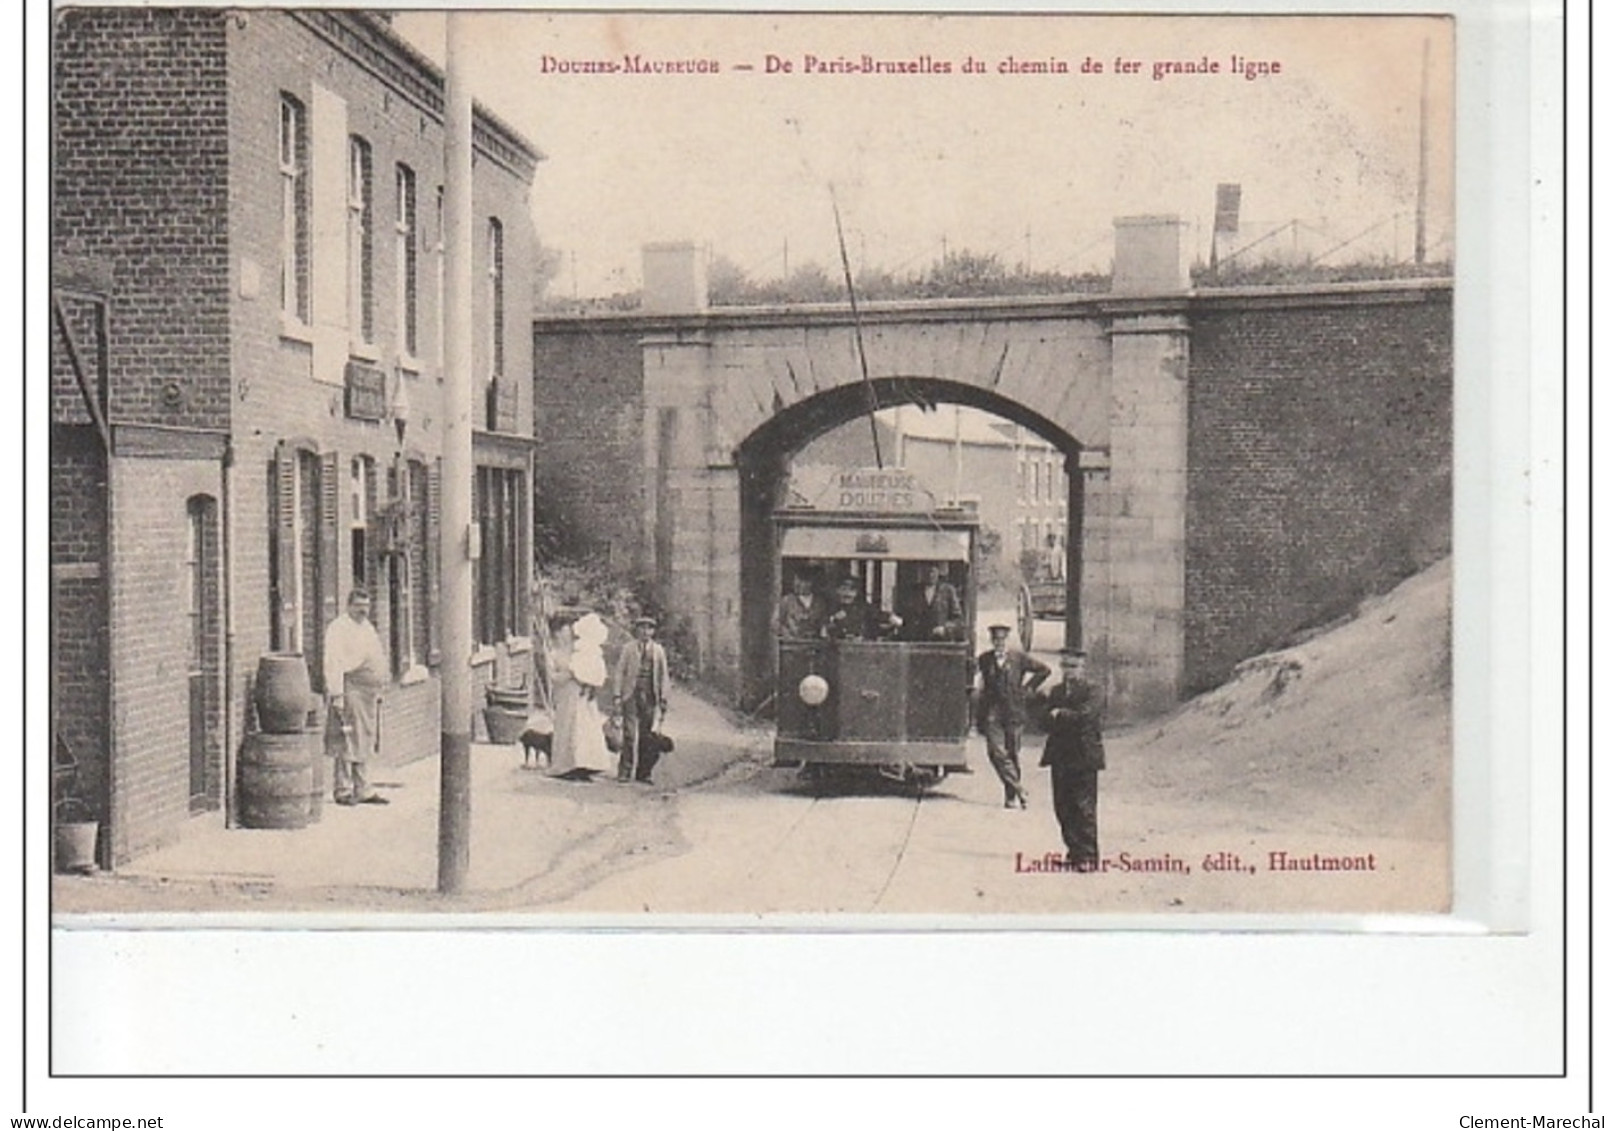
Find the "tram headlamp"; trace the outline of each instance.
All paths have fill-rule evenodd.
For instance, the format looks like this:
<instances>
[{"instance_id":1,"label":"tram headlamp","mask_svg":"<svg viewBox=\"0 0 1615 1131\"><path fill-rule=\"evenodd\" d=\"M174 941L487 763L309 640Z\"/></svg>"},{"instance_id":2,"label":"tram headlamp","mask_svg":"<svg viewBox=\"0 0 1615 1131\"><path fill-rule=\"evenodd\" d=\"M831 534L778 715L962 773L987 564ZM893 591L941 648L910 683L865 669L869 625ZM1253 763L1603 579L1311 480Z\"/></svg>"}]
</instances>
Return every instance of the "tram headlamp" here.
<instances>
[{"instance_id":1,"label":"tram headlamp","mask_svg":"<svg viewBox=\"0 0 1615 1131\"><path fill-rule=\"evenodd\" d=\"M811 707L819 706L825 702L829 693L829 684L822 676L811 674L804 677L798 685L798 695L805 704Z\"/></svg>"}]
</instances>

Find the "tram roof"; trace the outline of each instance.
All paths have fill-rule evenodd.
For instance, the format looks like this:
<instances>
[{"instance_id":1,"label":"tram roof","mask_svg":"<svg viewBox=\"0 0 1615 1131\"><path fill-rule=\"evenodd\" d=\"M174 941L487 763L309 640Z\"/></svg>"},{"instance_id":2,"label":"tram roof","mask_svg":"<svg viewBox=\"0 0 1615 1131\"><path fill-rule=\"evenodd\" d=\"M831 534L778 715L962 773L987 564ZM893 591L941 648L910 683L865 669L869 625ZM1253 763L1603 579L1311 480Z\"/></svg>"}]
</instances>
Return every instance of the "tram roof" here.
<instances>
[{"instance_id":1,"label":"tram roof","mask_svg":"<svg viewBox=\"0 0 1615 1131\"><path fill-rule=\"evenodd\" d=\"M969 561L971 553L970 530L956 526L952 528L856 524L790 525L782 531L780 554L782 558L867 559L911 561Z\"/></svg>"}]
</instances>

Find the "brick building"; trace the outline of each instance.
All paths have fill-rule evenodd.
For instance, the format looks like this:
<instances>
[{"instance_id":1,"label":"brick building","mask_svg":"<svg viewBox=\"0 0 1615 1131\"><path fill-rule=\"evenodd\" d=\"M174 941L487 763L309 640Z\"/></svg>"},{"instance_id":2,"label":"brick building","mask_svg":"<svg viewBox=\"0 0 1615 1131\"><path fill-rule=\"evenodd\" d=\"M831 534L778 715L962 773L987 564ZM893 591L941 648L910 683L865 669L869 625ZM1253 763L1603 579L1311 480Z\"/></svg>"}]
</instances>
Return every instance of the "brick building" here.
<instances>
[{"instance_id":1,"label":"brick building","mask_svg":"<svg viewBox=\"0 0 1615 1131\"><path fill-rule=\"evenodd\" d=\"M437 536L443 390L443 75L376 16L354 10L65 9L54 26L52 449L53 728L58 756L77 760L80 792L102 821L101 865L108 867L175 836L189 819L229 809L233 754L253 725L252 679L262 652L302 652L319 691L322 632L354 584L368 586L394 672L384 711L384 760L432 756L439 747ZM473 663L481 681L507 679L526 665L531 558L532 362L527 271L536 241L528 202L539 152L480 106L474 113L475 373L484 393L474 435L476 513L483 547L475 578Z\"/></svg>"}]
</instances>

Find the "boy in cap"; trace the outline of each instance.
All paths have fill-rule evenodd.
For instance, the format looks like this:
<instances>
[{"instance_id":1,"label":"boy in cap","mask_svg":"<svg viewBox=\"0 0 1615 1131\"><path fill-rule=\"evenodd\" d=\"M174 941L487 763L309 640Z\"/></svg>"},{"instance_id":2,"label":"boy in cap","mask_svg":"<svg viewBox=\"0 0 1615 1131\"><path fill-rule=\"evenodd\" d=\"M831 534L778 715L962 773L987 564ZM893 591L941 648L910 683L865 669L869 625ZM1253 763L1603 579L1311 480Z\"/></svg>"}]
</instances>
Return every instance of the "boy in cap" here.
<instances>
[{"instance_id":1,"label":"boy in cap","mask_svg":"<svg viewBox=\"0 0 1615 1131\"><path fill-rule=\"evenodd\" d=\"M992 647L978 656L975 686L977 694L976 724L979 731L986 737L989 759L1004 788L1004 807L1026 809L1028 796L1021 784L1019 754L1022 733L1026 720L1026 700L1051 674L1049 667L1035 658L1008 648L1009 625L995 624L988 626Z\"/></svg>"},{"instance_id":2,"label":"boy in cap","mask_svg":"<svg viewBox=\"0 0 1615 1131\"><path fill-rule=\"evenodd\" d=\"M664 717L667 709L668 670L665 649L653 639L657 625L653 617L641 616L634 621L634 641L625 645L618 657L614 682L615 709L622 719L622 739L617 776L619 783L634 780L648 784L660 751L653 738L659 716Z\"/></svg>"},{"instance_id":3,"label":"boy in cap","mask_svg":"<svg viewBox=\"0 0 1615 1131\"><path fill-rule=\"evenodd\" d=\"M1080 649L1068 648L1061 655L1062 681L1043 696L1041 702L1049 733L1039 765L1050 768L1053 806L1067 850L1068 863L1079 872L1097 871L1100 861L1097 833L1098 772L1105 768L1099 691L1086 677L1086 656Z\"/></svg>"}]
</instances>

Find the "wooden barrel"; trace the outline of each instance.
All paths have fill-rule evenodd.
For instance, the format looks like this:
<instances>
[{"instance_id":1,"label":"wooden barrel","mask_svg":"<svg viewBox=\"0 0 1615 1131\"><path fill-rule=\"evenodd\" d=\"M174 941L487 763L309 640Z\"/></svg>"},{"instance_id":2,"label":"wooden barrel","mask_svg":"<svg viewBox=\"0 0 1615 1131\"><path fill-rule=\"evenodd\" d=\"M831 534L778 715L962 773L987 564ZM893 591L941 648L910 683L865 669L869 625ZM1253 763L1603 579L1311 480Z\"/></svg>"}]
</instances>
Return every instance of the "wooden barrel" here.
<instances>
[{"instance_id":1,"label":"wooden barrel","mask_svg":"<svg viewBox=\"0 0 1615 1131\"><path fill-rule=\"evenodd\" d=\"M310 822L315 778L313 743L317 735L305 733L291 734L256 733L246 737L239 760L238 813L241 825L250 828L287 829L303 828Z\"/></svg>"},{"instance_id":2,"label":"wooden barrel","mask_svg":"<svg viewBox=\"0 0 1615 1131\"><path fill-rule=\"evenodd\" d=\"M491 706L483 711L489 744L510 745L519 742L526 725L528 711L524 708L520 710Z\"/></svg>"},{"instance_id":3,"label":"wooden barrel","mask_svg":"<svg viewBox=\"0 0 1615 1131\"><path fill-rule=\"evenodd\" d=\"M528 709L528 693L526 688L506 688L490 685L486 690L485 695L489 708L520 711L525 714Z\"/></svg>"},{"instance_id":4,"label":"wooden barrel","mask_svg":"<svg viewBox=\"0 0 1615 1131\"><path fill-rule=\"evenodd\" d=\"M308 669L303 655L299 653L264 653L260 658L253 696L262 733L280 735L299 734L307 728L312 696Z\"/></svg>"}]
</instances>

